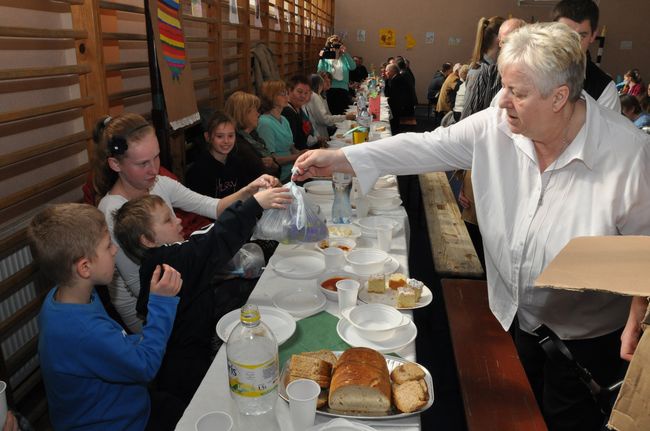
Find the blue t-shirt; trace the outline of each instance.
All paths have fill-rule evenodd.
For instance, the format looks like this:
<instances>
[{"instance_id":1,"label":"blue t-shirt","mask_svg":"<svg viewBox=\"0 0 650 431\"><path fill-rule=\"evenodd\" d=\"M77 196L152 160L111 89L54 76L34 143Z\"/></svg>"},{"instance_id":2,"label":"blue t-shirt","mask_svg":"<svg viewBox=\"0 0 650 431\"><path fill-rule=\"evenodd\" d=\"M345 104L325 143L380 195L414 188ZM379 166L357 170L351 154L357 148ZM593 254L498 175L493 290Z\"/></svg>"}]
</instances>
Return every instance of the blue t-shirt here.
<instances>
[{"instance_id":1,"label":"blue t-shirt","mask_svg":"<svg viewBox=\"0 0 650 431\"><path fill-rule=\"evenodd\" d=\"M54 298L55 288L47 294L38 319L39 327L39 354L41 369L46 391L51 422L55 430L144 430L150 414L150 401L147 385L158 372L175 316L179 298L151 295L149 305L149 317L141 335L127 335L118 324L108 316L95 290L89 304L73 304L57 302Z\"/></svg>"},{"instance_id":2,"label":"blue t-shirt","mask_svg":"<svg viewBox=\"0 0 650 431\"><path fill-rule=\"evenodd\" d=\"M650 126L650 114L643 112L642 112L638 118L634 121L634 125L638 128L642 129L641 128Z\"/></svg>"}]
</instances>

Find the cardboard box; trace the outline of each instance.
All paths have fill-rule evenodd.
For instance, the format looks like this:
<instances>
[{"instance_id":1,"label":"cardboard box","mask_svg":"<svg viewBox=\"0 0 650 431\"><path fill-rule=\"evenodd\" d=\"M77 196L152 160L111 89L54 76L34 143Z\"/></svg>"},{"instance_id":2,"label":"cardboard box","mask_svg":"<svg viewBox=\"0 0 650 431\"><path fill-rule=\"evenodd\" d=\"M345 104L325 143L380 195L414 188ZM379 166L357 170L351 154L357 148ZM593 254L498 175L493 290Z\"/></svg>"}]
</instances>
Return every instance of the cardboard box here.
<instances>
[{"instance_id":1,"label":"cardboard box","mask_svg":"<svg viewBox=\"0 0 650 431\"><path fill-rule=\"evenodd\" d=\"M587 290L604 291L628 295L650 297L650 236L605 236L603 237L580 237L572 239L547 267L535 282L535 287L554 288L582 291ZM608 423L609 428L619 431L650 431L650 331L644 331L629 367ZM644 326L650 324L650 313L645 313Z\"/></svg>"}]
</instances>

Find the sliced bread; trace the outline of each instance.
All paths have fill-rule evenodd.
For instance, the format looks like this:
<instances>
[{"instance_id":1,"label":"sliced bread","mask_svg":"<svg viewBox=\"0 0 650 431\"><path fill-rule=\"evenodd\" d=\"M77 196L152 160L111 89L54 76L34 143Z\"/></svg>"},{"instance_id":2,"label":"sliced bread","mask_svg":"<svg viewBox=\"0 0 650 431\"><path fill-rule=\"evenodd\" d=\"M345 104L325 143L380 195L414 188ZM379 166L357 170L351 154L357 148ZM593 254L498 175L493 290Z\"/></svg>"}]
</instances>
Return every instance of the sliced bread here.
<instances>
[{"instance_id":1,"label":"sliced bread","mask_svg":"<svg viewBox=\"0 0 650 431\"><path fill-rule=\"evenodd\" d=\"M400 411L406 413L414 412L426 405L429 398L427 386L423 379L411 380L401 384L392 384L392 396L395 407Z\"/></svg>"},{"instance_id":2,"label":"sliced bread","mask_svg":"<svg viewBox=\"0 0 650 431\"><path fill-rule=\"evenodd\" d=\"M394 383L401 384L407 382L407 381L423 379L425 377L425 373L419 365L412 363L406 363L394 368L390 375L391 379Z\"/></svg>"}]
</instances>

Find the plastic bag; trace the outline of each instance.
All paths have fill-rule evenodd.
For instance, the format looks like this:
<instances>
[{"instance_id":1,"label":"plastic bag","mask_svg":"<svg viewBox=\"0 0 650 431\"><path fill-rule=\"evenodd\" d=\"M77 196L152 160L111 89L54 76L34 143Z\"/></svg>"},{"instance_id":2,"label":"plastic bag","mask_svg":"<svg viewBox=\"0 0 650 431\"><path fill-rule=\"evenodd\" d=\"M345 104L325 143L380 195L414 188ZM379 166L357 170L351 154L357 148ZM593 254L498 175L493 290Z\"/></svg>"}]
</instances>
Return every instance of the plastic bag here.
<instances>
[{"instance_id":1,"label":"plastic bag","mask_svg":"<svg viewBox=\"0 0 650 431\"><path fill-rule=\"evenodd\" d=\"M328 237L328 228L309 202L302 188L291 182L287 186L292 197L292 203L285 209L271 209L265 210L256 227L253 238L259 239L274 240L287 244L310 242L318 242Z\"/></svg>"},{"instance_id":2,"label":"plastic bag","mask_svg":"<svg viewBox=\"0 0 650 431\"><path fill-rule=\"evenodd\" d=\"M236 275L244 278L251 279L258 278L261 274L265 265L264 255L262 249L258 244L252 243L245 243L226 266L226 272L231 275Z\"/></svg>"}]
</instances>

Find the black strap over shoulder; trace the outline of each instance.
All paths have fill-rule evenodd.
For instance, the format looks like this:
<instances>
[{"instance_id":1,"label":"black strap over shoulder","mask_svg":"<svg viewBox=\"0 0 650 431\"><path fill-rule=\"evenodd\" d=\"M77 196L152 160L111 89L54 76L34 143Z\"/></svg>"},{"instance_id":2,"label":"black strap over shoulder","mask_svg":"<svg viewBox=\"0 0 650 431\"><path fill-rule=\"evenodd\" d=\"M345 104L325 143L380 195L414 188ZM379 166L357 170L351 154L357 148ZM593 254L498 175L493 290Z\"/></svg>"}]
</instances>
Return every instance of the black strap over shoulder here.
<instances>
[{"instance_id":1,"label":"black strap over shoulder","mask_svg":"<svg viewBox=\"0 0 650 431\"><path fill-rule=\"evenodd\" d=\"M540 337L538 342L550 360L555 363L571 369L585 386L586 386L603 413L607 415L611 414L612 404L611 402L613 397L618 391L623 382L622 380L608 387L603 387L596 382L590 372L576 361L570 351L564 343L550 328L542 324L532 331Z\"/></svg>"}]
</instances>

